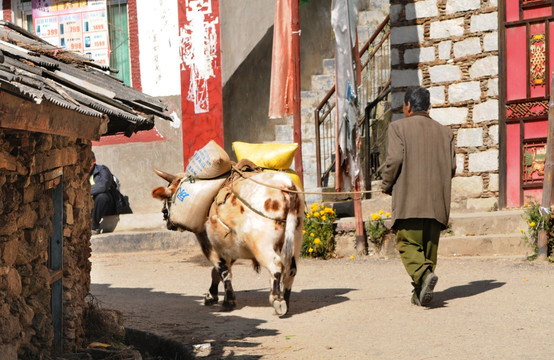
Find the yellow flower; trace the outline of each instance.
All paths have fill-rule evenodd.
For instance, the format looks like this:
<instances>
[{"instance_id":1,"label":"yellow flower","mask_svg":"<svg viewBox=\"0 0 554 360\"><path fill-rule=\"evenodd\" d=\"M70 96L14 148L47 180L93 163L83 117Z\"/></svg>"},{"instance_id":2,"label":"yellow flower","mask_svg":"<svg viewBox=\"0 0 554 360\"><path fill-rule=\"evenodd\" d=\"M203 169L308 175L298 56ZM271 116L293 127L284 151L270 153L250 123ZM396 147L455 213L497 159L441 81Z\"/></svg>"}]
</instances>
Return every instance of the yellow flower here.
<instances>
[{"instance_id":1,"label":"yellow flower","mask_svg":"<svg viewBox=\"0 0 554 360\"><path fill-rule=\"evenodd\" d=\"M316 245L320 243L320 241L321 243L320 238L315 238L314 240L314 244L316 244Z\"/></svg>"},{"instance_id":2,"label":"yellow flower","mask_svg":"<svg viewBox=\"0 0 554 360\"><path fill-rule=\"evenodd\" d=\"M310 247L308 251L310 252L308 253L312 253L314 251L313 248Z\"/></svg>"},{"instance_id":3,"label":"yellow flower","mask_svg":"<svg viewBox=\"0 0 554 360\"><path fill-rule=\"evenodd\" d=\"M302 230L303 235L307 234L306 233L306 230Z\"/></svg>"},{"instance_id":4,"label":"yellow flower","mask_svg":"<svg viewBox=\"0 0 554 360\"><path fill-rule=\"evenodd\" d=\"M327 218L324 214L322 217L321 215L321 220L323 220L323 221L327 220Z\"/></svg>"},{"instance_id":5,"label":"yellow flower","mask_svg":"<svg viewBox=\"0 0 554 360\"><path fill-rule=\"evenodd\" d=\"M316 235L312 232L311 234L310 232L310 236L313 237Z\"/></svg>"},{"instance_id":6,"label":"yellow flower","mask_svg":"<svg viewBox=\"0 0 554 360\"><path fill-rule=\"evenodd\" d=\"M525 231L522 229L520 229L520 233L523 233Z\"/></svg>"},{"instance_id":7,"label":"yellow flower","mask_svg":"<svg viewBox=\"0 0 554 360\"><path fill-rule=\"evenodd\" d=\"M388 212L386 213L385 214L386 217L390 217L392 215Z\"/></svg>"},{"instance_id":8,"label":"yellow flower","mask_svg":"<svg viewBox=\"0 0 554 360\"><path fill-rule=\"evenodd\" d=\"M383 210L379 210L378 214L379 212L379 215L381 215L385 212Z\"/></svg>"},{"instance_id":9,"label":"yellow flower","mask_svg":"<svg viewBox=\"0 0 554 360\"><path fill-rule=\"evenodd\" d=\"M534 227L536 224L533 220L529 225L530 227Z\"/></svg>"},{"instance_id":10,"label":"yellow flower","mask_svg":"<svg viewBox=\"0 0 554 360\"><path fill-rule=\"evenodd\" d=\"M315 212L313 215L315 216L313 217L317 217L316 218L320 216L320 213L319 212Z\"/></svg>"},{"instance_id":11,"label":"yellow flower","mask_svg":"<svg viewBox=\"0 0 554 360\"><path fill-rule=\"evenodd\" d=\"M306 214L306 218L310 218L310 214Z\"/></svg>"},{"instance_id":12,"label":"yellow flower","mask_svg":"<svg viewBox=\"0 0 554 360\"><path fill-rule=\"evenodd\" d=\"M374 213L371 215L373 220L375 220L379 219L380 215L376 213Z\"/></svg>"},{"instance_id":13,"label":"yellow flower","mask_svg":"<svg viewBox=\"0 0 554 360\"><path fill-rule=\"evenodd\" d=\"M529 206L529 204L525 204L524 207L528 208Z\"/></svg>"},{"instance_id":14,"label":"yellow flower","mask_svg":"<svg viewBox=\"0 0 554 360\"><path fill-rule=\"evenodd\" d=\"M354 256L350 256L350 259L354 259Z\"/></svg>"},{"instance_id":15,"label":"yellow flower","mask_svg":"<svg viewBox=\"0 0 554 360\"><path fill-rule=\"evenodd\" d=\"M325 212L329 214L334 214L334 210L331 208L325 208Z\"/></svg>"}]
</instances>

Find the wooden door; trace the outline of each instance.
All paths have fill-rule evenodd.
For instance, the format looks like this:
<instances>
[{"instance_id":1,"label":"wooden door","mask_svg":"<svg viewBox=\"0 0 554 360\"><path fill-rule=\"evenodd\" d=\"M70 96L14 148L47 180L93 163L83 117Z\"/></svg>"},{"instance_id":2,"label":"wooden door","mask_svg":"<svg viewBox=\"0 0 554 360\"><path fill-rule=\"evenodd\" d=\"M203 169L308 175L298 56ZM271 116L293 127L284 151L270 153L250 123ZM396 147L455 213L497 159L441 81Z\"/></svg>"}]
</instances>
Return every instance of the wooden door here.
<instances>
[{"instance_id":1,"label":"wooden door","mask_svg":"<svg viewBox=\"0 0 554 360\"><path fill-rule=\"evenodd\" d=\"M548 109L550 92L550 75L554 66L554 49L554 21L552 0L507 0L500 3L503 20L502 74L503 86L503 102L505 110L503 121L506 136L503 144L505 152L506 200L507 207L518 207L529 201L530 198L540 201L545 166Z\"/></svg>"}]
</instances>

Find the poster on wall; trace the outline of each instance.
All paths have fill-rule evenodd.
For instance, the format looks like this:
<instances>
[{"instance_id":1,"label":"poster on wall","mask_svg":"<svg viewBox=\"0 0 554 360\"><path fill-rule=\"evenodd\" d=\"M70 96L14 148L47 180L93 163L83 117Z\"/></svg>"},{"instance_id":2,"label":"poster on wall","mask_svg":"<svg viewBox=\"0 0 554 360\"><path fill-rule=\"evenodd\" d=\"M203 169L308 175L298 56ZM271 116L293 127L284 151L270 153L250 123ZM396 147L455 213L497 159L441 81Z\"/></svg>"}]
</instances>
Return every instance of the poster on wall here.
<instances>
[{"instance_id":1,"label":"poster on wall","mask_svg":"<svg viewBox=\"0 0 554 360\"><path fill-rule=\"evenodd\" d=\"M179 0L179 16L180 46L179 50L181 70L181 87L183 134L183 152L185 164L195 151L203 147L212 139L223 147L222 81L221 76L219 5L219 0Z\"/></svg>"},{"instance_id":2,"label":"poster on wall","mask_svg":"<svg viewBox=\"0 0 554 360\"><path fill-rule=\"evenodd\" d=\"M59 0L32 0L32 15L35 34L55 46L86 55L95 62L102 65L109 65L109 44L106 0L79 0L75 1Z\"/></svg>"}]
</instances>

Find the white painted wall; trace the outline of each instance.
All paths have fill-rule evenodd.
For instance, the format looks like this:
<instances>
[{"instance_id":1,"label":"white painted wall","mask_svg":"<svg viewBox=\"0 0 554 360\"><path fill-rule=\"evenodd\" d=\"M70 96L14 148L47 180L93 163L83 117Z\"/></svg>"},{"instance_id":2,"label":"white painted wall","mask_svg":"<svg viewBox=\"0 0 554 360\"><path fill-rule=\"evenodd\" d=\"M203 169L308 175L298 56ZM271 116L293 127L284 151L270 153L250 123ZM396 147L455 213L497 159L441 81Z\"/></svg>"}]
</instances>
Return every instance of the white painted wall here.
<instances>
[{"instance_id":1,"label":"white painted wall","mask_svg":"<svg viewBox=\"0 0 554 360\"><path fill-rule=\"evenodd\" d=\"M149 1L137 1L137 13L139 28L140 64L142 88L144 93L154 96L168 96L180 94L179 44L178 11L178 0L151 0Z\"/></svg>"}]
</instances>

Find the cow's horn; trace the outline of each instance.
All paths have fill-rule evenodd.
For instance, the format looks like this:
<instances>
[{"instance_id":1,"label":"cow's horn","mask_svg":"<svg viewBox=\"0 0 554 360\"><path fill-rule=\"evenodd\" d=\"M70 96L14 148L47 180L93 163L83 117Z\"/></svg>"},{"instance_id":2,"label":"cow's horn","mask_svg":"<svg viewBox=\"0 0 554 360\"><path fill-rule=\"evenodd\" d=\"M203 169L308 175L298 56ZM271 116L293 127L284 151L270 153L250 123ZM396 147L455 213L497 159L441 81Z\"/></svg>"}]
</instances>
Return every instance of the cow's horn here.
<instances>
[{"instance_id":1,"label":"cow's horn","mask_svg":"<svg viewBox=\"0 0 554 360\"><path fill-rule=\"evenodd\" d=\"M172 182L177 178L176 176L165 172L160 170L153 167L154 172L159 176L164 179L171 183Z\"/></svg>"}]
</instances>

